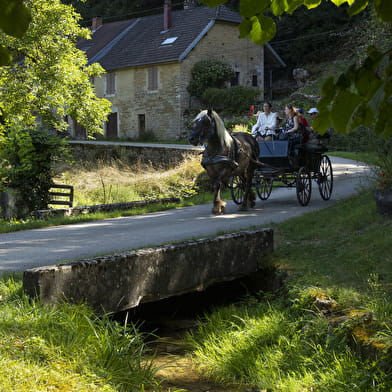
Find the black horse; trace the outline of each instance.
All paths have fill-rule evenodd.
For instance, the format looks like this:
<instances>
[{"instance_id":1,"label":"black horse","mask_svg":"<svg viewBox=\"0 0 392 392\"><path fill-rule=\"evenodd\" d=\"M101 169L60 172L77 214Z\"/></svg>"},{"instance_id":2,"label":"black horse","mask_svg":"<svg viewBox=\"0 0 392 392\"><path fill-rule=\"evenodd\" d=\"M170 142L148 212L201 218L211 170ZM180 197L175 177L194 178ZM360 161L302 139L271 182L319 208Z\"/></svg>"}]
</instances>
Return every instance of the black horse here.
<instances>
[{"instance_id":1,"label":"black horse","mask_svg":"<svg viewBox=\"0 0 392 392\"><path fill-rule=\"evenodd\" d=\"M256 167L259 154L259 147L257 142L249 133L237 133L230 135L225 128L223 121L216 112L209 110L204 110L199 113L193 121L193 130L189 138L189 143L195 146L206 142L207 146L204 152L201 164L207 172L214 186L214 203L212 211L215 215L224 213L226 204L221 198L221 190L222 184L227 185L231 176L239 176L245 181L245 190L241 210L248 210L249 206L253 207L255 204L255 195L251 188L253 174Z\"/></svg>"}]
</instances>

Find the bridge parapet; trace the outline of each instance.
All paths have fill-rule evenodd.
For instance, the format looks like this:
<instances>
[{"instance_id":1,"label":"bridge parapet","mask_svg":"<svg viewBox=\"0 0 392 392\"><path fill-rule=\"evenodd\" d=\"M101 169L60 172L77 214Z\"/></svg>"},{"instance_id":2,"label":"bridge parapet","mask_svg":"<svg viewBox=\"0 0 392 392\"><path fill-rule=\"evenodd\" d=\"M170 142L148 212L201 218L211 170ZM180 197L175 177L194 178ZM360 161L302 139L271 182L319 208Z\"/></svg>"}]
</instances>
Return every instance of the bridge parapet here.
<instances>
[{"instance_id":1,"label":"bridge parapet","mask_svg":"<svg viewBox=\"0 0 392 392\"><path fill-rule=\"evenodd\" d=\"M97 313L116 312L135 307L144 302L151 302L195 291L200 291L215 283L228 281L248 276L265 269L271 268L271 260L267 257L273 250L273 229L262 228L217 236L150 248L131 251L124 253L73 262L65 264L47 266L26 270L23 277L23 288L28 295L37 296L45 303L53 303L65 299L74 303L87 302Z\"/></svg>"}]
</instances>

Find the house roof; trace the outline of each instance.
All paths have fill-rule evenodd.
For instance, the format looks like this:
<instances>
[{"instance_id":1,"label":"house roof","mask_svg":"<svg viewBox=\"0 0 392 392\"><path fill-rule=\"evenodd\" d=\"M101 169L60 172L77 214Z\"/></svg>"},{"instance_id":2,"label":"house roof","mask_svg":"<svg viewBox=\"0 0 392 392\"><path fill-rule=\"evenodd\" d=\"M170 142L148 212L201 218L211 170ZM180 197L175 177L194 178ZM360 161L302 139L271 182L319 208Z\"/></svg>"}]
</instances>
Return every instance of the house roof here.
<instances>
[{"instance_id":1,"label":"house roof","mask_svg":"<svg viewBox=\"0 0 392 392\"><path fill-rule=\"evenodd\" d=\"M238 25L241 21L240 15L223 6L214 8L204 7L197 7L176 11L172 11L171 16L172 23L170 28L164 32L164 18L163 14L154 15L118 22L103 24L94 32L91 40L82 39L76 47L86 51L90 63L98 62L108 71L124 68L163 63L182 61L216 22L232 23Z\"/></svg>"}]
</instances>

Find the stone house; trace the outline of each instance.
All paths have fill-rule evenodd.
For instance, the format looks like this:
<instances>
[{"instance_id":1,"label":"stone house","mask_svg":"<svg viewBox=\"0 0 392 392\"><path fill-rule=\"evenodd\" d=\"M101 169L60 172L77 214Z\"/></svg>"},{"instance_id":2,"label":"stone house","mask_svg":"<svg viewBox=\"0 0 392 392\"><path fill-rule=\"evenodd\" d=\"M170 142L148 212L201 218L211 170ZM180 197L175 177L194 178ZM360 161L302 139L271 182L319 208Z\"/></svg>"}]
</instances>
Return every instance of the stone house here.
<instances>
[{"instance_id":1,"label":"stone house","mask_svg":"<svg viewBox=\"0 0 392 392\"><path fill-rule=\"evenodd\" d=\"M270 45L260 46L247 39L239 39L238 26L242 17L224 6L213 8L192 6L190 1L184 1L184 9L172 11L170 0L165 0L162 14L152 15L133 19L102 24L102 18L94 18L92 28L93 34L90 40L81 40L78 44L78 48L85 51L90 63L99 62L107 73L94 81L97 96L108 98L112 103L112 111L104 127L105 137L135 138L144 132L153 132L158 139L176 139L186 128L187 112L196 106L187 89L191 76L191 70L195 63L204 59L218 59L232 65L236 77L231 81L232 85L254 86L260 89L260 98L263 98L265 68L282 67L284 63ZM70 131L74 138L83 138L85 135L83 130L73 123Z\"/></svg>"}]
</instances>

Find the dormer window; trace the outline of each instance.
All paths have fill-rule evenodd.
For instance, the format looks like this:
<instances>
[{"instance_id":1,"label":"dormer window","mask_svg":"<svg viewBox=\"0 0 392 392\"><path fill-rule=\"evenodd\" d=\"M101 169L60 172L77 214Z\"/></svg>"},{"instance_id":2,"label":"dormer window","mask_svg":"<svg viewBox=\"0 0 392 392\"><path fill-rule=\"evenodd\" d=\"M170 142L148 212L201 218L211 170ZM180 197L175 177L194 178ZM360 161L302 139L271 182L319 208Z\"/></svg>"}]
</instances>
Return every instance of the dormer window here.
<instances>
[{"instance_id":1,"label":"dormer window","mask_svg":"<svg viewBox=\"0 0 392 392\"><path fill-rule=\"evenodd\" d=\"M169 45L173 43L177 40L178 37L171 37L166 39L161 43L162 47L164 45Z\"/></svg>"}]
</instances>

